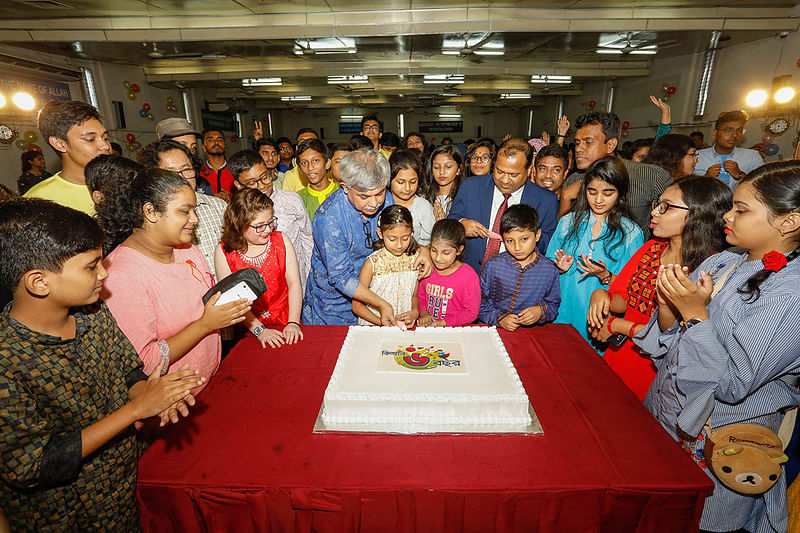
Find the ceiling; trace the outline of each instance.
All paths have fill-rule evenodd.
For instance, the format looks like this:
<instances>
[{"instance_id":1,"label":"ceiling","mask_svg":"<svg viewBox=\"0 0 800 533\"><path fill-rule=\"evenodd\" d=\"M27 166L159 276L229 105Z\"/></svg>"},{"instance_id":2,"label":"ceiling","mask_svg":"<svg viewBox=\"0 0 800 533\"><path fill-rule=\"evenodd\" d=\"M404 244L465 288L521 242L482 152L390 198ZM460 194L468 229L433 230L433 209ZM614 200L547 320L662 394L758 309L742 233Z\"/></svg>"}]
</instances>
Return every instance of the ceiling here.
<instances>
[{"instance_id":1,"label":"ceiling","mask_svg":"<svg viewBox=\"0 0 800 533\"><path fill-rule=\"evenodd\" d=\"M75 64L88 60L141 65L149 82L162 87L212 87L219 99L251 99L264 106L294 105L279 99L289 96L312 96L310 107L369 102L373 106L397 105L410 99L435 99L437 103L464 103L503 104L502 93L543 95L579 93L582 84L590 80L648 75L653 59L679 56L707 50L713 31L721 32L720 48L799 29L800 3L794 0L739 0L537 0L522 1L426 0L383 0L369 3L347 0L6 0L0 4L0 45L7 56L20 49L64 57ZM426 84L423 75L459 74L465 79L460 83ZM281 85L244 87L243 78L281 77ZM531 75L572 77L572 83L531 83ZM344 81L329 85L327 76L367 76L367 83Z\"/></svg>"}]
</instances>

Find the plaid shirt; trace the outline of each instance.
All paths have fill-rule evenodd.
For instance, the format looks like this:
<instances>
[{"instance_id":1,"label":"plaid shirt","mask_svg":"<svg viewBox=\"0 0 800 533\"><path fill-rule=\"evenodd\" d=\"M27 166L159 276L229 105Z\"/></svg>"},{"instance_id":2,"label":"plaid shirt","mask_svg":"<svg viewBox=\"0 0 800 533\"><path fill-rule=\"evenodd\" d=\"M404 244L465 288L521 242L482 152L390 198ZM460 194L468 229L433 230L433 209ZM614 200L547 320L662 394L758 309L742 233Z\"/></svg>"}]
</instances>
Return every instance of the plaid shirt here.
<instances>
[{"instance_id":1,"label":"plaid shirt","mask_svg":"<svg viewBox=\"0 0 800 533\"><path fill-rule=\"evenodd\" d=\"M225 201L219 198L196 192L196 207L195 211L199 220L195 230L195 243L208 263L209 270L216 279L214 260L215 249L221 238L223 226L223 218L227 205Z\"/></svg>"}]
</instances>

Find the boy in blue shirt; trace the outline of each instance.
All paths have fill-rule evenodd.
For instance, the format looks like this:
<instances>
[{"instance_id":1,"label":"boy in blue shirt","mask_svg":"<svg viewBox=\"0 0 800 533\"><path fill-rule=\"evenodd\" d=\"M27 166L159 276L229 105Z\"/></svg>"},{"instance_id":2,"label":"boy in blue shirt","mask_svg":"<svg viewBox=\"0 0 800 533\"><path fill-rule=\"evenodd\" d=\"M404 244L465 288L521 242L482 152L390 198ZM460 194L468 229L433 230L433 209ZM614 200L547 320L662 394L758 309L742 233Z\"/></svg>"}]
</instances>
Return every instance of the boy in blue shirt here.
<instances>
[{"instance_id":1,"label":"boy in blue shirt","mask_svg":"<svg viewBox=\"0 0 800 533\"><path fill-rule=\"evenodd\" d=\"M520 327L553 321L557 315L560 302L559 272L554 262L537 252L536 246L542 234L538 213L533 207L525 204L510 206L503 214L500 221L500 231L506 251L491 257L484 263L480 273L481 297L479 321L513 331Z\"/></svg>"},{"instance_id":2,"label":"boy in blue shirt","mask_svg":"<svg viewBox=\"0 0 800 533\"><path fill-rule=\"evenodd\" d=\"M14 531L140 531L135 495L138 451L133 423L159 414L162 426L188 414L188 406L195 403L188 391L205 380L188 368L160 378L161 362L149 378L142 371L142 362L104 304L97 302L107 272L102 265L101 246L104 236L96 221L82 212L41 199L17 199L0 205L0 283L13 292L13 300L0 314L0 453L2 457L0 504Z\"/></svg>"}]
</instances>

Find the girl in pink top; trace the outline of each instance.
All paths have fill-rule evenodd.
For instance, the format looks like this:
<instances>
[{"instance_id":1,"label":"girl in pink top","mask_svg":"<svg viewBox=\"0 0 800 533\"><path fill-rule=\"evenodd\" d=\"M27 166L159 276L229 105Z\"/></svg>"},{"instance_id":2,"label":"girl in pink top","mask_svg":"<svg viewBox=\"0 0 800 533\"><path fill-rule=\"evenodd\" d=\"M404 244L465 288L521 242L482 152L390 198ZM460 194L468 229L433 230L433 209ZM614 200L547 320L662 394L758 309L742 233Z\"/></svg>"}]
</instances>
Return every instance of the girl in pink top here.
<instances>
[{"instance_id":1,"label":"girl in pink top","mask_svg":"<svg viewBox=\"0 0 800 533\"><path fill-rule=\"evenodd\" d=\"M222 241L215 250L215 266L218 277L223 278L240 269L253 268L259 271L266 283L267 291L253 303L252 310L246 314L245 325L265 348L268 343L273 349L285 344L294 344L303 338L300 323L300 317L303 298L297 257L291 242L285 234L275 230L279 220L274 215L274 207L271 198L257 189L243 189L236 193L225 211Z\"/></svg>"},{"instance_id":2,"label":"girl in pink top","mask_svg":"<svg viewBox=\"0 0 800 533\"><path fill-rule=\"evenodd\" d=\"M418 292L420 314L417 324L421 326L461 326L473 323L477 319L480 305L481 291L479 278L472 268L459 260L464 250L466 239L465 231L461 223L452 219L441 219L434 224L431 235L430 255L435 268L431 276L420 281Z\"/></svg>"},{"instance_id":3,"label":"girl in pink top","mask_svg":"<svg viewBox=\"0 0 800 533\"><path fill-rule=\"evenodd\" d=\"M163 359L167 373L188 365L207 379L204 385L193 390L193 394L200 392L219 366L221 351L219 329L242 321L251 304L244 299L216 307L217 294L204 307L202 295L215 284L201 251L191 244L193 231L198 221L195 211L195 193L186 181L173 172L152 168L141 171L127 184L120 183L108 205L116 207L114 217L103 217L106 234L119 238L127 233L127 237L105 257L104 264L109 273L102 295L116 320L143 360L145 373L150 373Z\"/></svg>"}]
</instances>

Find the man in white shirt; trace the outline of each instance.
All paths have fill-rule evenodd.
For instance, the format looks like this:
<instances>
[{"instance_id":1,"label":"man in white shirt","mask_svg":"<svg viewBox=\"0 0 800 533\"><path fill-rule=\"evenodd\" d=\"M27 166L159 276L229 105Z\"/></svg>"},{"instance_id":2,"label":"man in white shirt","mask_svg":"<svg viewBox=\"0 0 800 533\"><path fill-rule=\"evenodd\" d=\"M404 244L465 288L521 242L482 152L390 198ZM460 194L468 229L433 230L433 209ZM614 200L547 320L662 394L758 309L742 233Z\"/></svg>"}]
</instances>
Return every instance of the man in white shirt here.
<instances>
[{"instance_id":1,"label":"man in white shirt","mask_svg":"<svg viewBox=\"0 0 800 533\"><path fill-rule=\"evenodd\" d=\"M757 151L736 146L741 140L744 133L747 116L743 111L736 110L724 113L717 119L712 135L714 142L713 147L697 151L698 162L695 168L695 174L718 178L728 184L732 190L736 188L740 179L750 172L765 163Z\"/></svg>"}]
</instances>

